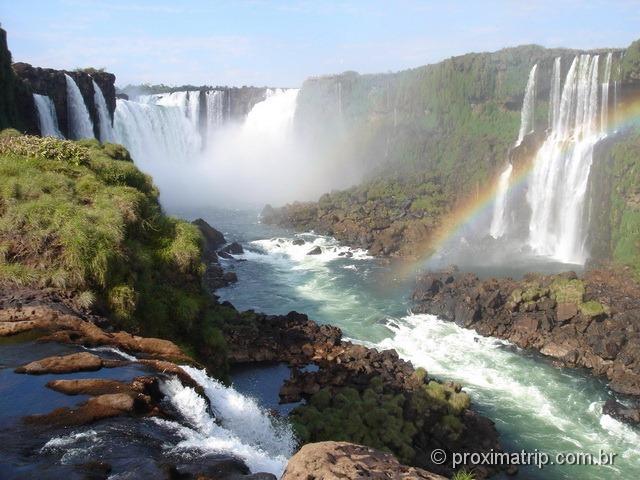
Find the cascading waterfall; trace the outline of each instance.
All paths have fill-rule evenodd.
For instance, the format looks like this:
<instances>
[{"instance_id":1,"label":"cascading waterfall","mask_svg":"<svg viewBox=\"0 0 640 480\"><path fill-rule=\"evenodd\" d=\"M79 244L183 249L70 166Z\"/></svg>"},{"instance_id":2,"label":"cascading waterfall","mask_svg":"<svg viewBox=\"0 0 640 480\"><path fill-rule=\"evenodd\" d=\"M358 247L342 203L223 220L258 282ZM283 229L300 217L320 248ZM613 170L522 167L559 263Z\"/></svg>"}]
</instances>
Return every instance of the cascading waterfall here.
<instances>
[{"instance_id":1,"label":"cascading waterfall","mask_svg":"<svg viewBox=\"0 0 640 480\"><path fill-rule=\"evenodd\" d=\"M115 142L115 136L108 108L103 94L100 88L94 80L92 80L94 91L94 101L97 110L99 122L100 142Z\"/></svg>"},{"instance_id":2,"label":"cascading waterfall","mask_svg":"<svg viewBox=\"0 0 640 480\"><path fill-rule=\"evenodd\" d=\"M535 101L535 97L537 64L535 64L530 71L525 91L521 113L521 121L519 133L516 143L516 147L520 145L527 134L533 131L534 127Z\"/></svg>"},{"instance_id":3,"label":"cascading waterfall","mask_svg":"<svg viewBox=\"0 0 640 480\"><path fill-rule=\"evenodd\" d=\"M142 168L148 171L157 165L172 165L175 169L177 165L187 162L199 153L202 138L180 108L159 106L152 102L144 103L118 99L114 119L114 127L117 140L129 150L136 161Z\"/></svg>"},{"instance_id":4,"label":"cascading waterfall","mask_svg":"<svg viewBox=\"0 0 640 480\"><path fill-rule=\"evenodd\" d=\"M33 94L34 101L37 109L41 136L50 136L60 138L64 138L59 129L55 107L52 100L46 95Z\"/></svg>"},{"instance_id":5,"label":"cascading waterfall","mask_svg":"<svg viewBox=\"0 0 640 480\"><path fill-rule=\"evenodd\" d=\"M561 88L561 80L560 76L561 66L561 57L557 57L554 61L551 80L549 104L549 130L553 130L556 126L559 116Z\"/></svg>"},{"instance_id":6,"label":"cascading waterfall","mask_svg":"<svg viewBox=\"0 0 640 480\"><path fill-rule=\"evenodd\" d=\"M601 118L600 127L602 132L607 132L608 126L608 117L609 95L609 86L611 74L612 62L612 54L611 52L606 56L606 61L604 74L604 78L602 83L601 106Z\"/></svg>"},{"instance_id":7,"label":"cascading waterfall","mask_svg":"<svg viewBox=\"0 0 640 480\"><path fill-rule=\"evenodd\" d=\"M506 213L507 211L507 199L510 180L513 168L513 164L509 163L505 169L501 174L498 181L498 185L492 220L490 228L490 234L495 240L501 237L506 233L507 223Z\"/></svg>"},{"instance_id":8,"label":"cascading waterfall","mask_svg":"<svg viewBox=\"0 0 640 480\"><path fill-rule=\"evenodd\" d=\"M511 176L513 169L513 165L509 162L499 177L492 219L490 227L490 234L495 240L505 235L507 228L507 203ZM516 148L521 144L526 134L530 133L534 127L535 101L535 95L537 64L532 67L529 74L523 99L523 104L521 112L521 120L518 138L515 145Z\"/></svg>"},{"instance_id":9,"label":"cascading waterfall","mask_svg":"<svg viewBox=\"0 0 640 480\"><path fill-rule=\"evenodd\" d=\"M271 418L255 401L242 395L231 387L227 387L207 376L205 372L183 365L184 370L202 387L211 404L215 417L210 414L205 401L193 388L187 387L175 378L163 383L162 390L179 414L189 423L189 427L173 422L156 419L157 423L174 430L181 439L172 449L178 451L186 451L192 454L195 450L205 454L230 454L243 460L253 473L262 472L269 472L279 477L284 471L289 457L293 454L296 444L291 428L288 424Z\"/></svg>"},{"instance_id":10,"label":"cascading waterfall","mask_svg":"<svg viewBox=\"0 0 640 480\"><path fill-rule=\"evenodd\" d=\"M535 253L567 263L583 264L587 257L585 242L584 210L586 193L594 146L606 133L599 128L598 115L598 55L584 54L575 58L568 72L559 102L551 107L559 112L554 126L536 155L527 197L532 212L529 224L529 244Z\"/></svg>"},{"instance_id":11,"label":"cascading waterfall","mask_svg":"<svg viewBox=\"0 0 640 480\"><path fill-rule=\"evenodd\" d=\"M209 138L213 134L223 125L225 119L224 102L224 91L216 90L206 92L207 125L207 137Z\"/></svg>"},{"instance_id":12,"label":"cascading waterfall","mask_svg":"<svg viewBox=\"0 0 640 480\"><path fill-rule=\"evenodd\" d=\"M67 108L69 127L69 137L73 139L95 138L94 134L93 125L87 108L80 90L73 78L65 74L66 81L67 101Z\"/></svg>"}]
</instances>

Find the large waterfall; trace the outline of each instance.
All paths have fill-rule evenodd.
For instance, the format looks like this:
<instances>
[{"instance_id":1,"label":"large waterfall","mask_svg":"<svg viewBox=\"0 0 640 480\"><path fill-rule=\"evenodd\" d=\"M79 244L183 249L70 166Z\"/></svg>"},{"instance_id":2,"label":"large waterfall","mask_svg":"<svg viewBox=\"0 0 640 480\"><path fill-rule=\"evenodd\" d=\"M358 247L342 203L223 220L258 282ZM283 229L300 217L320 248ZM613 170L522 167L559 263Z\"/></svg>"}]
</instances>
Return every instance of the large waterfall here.
<instances>
[{"instance_id":1,"label":"large waterfall","mask_svg":"<svg viewBox=\"0 0 640 480\"><path fill-rule=\"evenodd\" d=\"M94 101L98 115L99 122L100 142L115 142L115 137L108 108L103 94L100 88L93 79L92 81L94 92Z\"/></svg>"},{"instance_id":2,"label":"large waterfall","mask_svg":"<svg viewBox=\"0 0 640 480\"><path fill-rule=\"evenodd\" d=\"M595 144L606 134L598 116L598 70L599 56L585 54L575 57L567 74L560 98L552 99L550 108L558 114L550 132L536 155L527 197L531 210L528 242L535 253L553 258L561 262L583 264L588 256L585 243L586 231L585 198ZM602 87L608 86L608 77Z\"/></svg>"},{"instance_id":3,"label":"large waterfall","mask_svg":"<svg viewBox=\"0 0 640 480\"><path fill-rule=\"evenodd\" d=\"M255 104L244 118L236 121L229 118L228 101L223 90L178 92L141 96L134 101L118 100L114 125L117 139L130 150L134 159L143 169L152 174L161 189L164 201L176 205L207 202L218 203L277 202L292 200L297 196L309 196L310 186L318 180L317 189L325 188L313 166L306 163L293 135L293 123L298 93L298 89L266 89L264 100Z\"/></svg>"},{"instance_id":4,"label":"large waterfall","mask_svg":"<svg viewBox=\"0 0 640 480\"><path fill-rule=\"evenodd\" d=\"M67 107L69 127L69 136L73 139L94 138L94 134L93 125L87 108L80 90L75 81L67 74L65 74L67 95Z\"/></svg>"},{"instance_id":5,"label":"large waterfall","mask_svg":"<svg viewBox=\"0 0 640 480\"><path fill-rule=\"evenodd\" d=\"M55 107L52 100L46 95L33 94L34 101L37 110L39 122L40 132L42 136L50 136L59 138L63 138L63 136L59 129Z\"/></svg>"}]
</instances>

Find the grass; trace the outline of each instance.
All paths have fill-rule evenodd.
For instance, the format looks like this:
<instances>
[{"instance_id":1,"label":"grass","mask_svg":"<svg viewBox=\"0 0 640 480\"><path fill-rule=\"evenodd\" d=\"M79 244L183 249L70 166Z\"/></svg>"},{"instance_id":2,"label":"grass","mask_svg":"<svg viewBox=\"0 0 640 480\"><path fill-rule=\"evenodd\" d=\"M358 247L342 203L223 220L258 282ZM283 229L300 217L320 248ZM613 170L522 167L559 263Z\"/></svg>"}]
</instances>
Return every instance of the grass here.
<instances>
[{"instance_id":1,"label":"grass","mask_svg":"<svg viewBox=\"0 0 640 480\"><path fill-rule=\"evenodd\" d=\"M79 303L109 317L120 327L136 333L174 339L199 351L224 375L224 342L217 326L229 313L211 300L200 285L204 267L201 262L202 238L196 226L163 214L158 202L158 193L150 178L138 170L123 147L110 144L102 145L95 140L79 142L19 135L14 130L0 133L0 283L58 288L74 293Z\"/></svg>"}]
</instances>

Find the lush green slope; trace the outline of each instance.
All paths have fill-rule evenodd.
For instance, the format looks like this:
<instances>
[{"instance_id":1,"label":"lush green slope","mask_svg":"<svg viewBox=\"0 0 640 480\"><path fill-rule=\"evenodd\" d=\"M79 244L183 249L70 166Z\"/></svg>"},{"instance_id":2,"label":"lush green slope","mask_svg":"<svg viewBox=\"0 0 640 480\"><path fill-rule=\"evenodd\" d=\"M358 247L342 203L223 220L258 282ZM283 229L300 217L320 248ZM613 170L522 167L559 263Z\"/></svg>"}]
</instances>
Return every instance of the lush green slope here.
<instances>
[{"instance_id":1,"label":"lush green slope","mask_svg":"<svg viewBox=\"0 0 640 480\"><path fill-rule=\"evenodd\" d=\"M163 215L157 199L157 192L150 179L136 168L123 147L111 144L101 145L96 140L79 142L19 135L16 131L4 130L0 139L0 282L9 286L15 284L54 288L74 293L79 304L110 317L119 327L146 335L170 338L189 346L189 350L223 373L224 360L222 336L214 325L235 312L212 302L200 284L204 267L201 262L202 236L195 225Z\"/></svg>"}]
</instances>

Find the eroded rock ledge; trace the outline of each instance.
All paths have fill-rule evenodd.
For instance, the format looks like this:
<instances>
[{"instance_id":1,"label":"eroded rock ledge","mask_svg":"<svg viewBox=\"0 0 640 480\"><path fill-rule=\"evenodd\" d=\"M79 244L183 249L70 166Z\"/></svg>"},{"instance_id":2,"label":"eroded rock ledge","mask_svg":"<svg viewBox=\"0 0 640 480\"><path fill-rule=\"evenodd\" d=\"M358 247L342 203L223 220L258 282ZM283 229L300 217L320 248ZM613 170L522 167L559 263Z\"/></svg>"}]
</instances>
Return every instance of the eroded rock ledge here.
<instances>
[{"instance_id":1,"label":"eroded rock ledge","mask_svg":"<svg viewBox=\"0 0 640 480\"><path fill-rule=\"evenodd\" d=\"M413 297L415 303L414 312L435 314L444 319L475 330L482 335L506 339L523 348L535 349L566 366L589 368L595 375L607 377L612 391L640 397L640 285L634 280L630 271L621 268L597 269L586 272L582 279L573 272L554 275L529 274L521 281L506 278L481 280L473 274L459 272L455 267L444 271L427 273L419 277Z\"/></svg>"}]
</instances>

